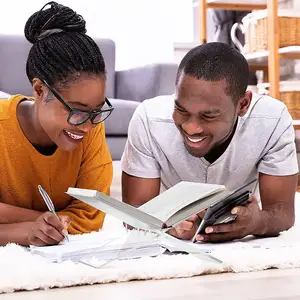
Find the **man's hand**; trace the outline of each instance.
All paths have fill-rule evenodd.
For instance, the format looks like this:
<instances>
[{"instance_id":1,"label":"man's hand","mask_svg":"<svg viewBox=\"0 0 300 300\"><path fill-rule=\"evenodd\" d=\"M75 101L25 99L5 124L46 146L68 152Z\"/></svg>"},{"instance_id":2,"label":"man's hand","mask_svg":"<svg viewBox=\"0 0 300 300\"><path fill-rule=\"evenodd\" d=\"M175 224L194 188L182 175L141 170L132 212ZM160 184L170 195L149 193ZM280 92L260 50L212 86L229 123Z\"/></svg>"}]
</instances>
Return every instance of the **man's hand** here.
<instances>
[{"instance_id":1,"label":"man's hand","mask_svg":"<svg viewBox=\"0 0 300 300\"><path fill-rule=\"evenodd\" d=\"M169 234L177 238L185 240L189 240L195 235L196 231L200 224L202 218L205 212L194 215L187 220L180 223L176 226L172 228L168 231Z\"/></svg>"},{"instance_id":2,"label":"man's hand","mask_svg":"<svg viewBox=\"0 0 300 300\"><path fill-rule=\"evenodd\" d=\"M206 234L201 234L197 235L196 239L197 241L212 242L223 242L232 240L236 239L240 239L248 235L255 234L258 229L263 225L261 210L255 197L253 195L249 200L247 206L238 206L232 209L231 213L237 215L237 218L232 222L226 224L222 224L210 226L205 229Z\"/></svg>"},{"instance_id":3,"label":"man's hand","mask_svg":"<svg viewBox=\"0 0 300 300\"><path fill-rule=\"evenodd\" d=\"M46 212L39 217L33 224L28 236L29 244L37 246L49 245L53 245L57 244L62 241L67 233L67 229L70 223L70 218L67 216L57 216L50 212Z\"/></svg>"}]
</instances>

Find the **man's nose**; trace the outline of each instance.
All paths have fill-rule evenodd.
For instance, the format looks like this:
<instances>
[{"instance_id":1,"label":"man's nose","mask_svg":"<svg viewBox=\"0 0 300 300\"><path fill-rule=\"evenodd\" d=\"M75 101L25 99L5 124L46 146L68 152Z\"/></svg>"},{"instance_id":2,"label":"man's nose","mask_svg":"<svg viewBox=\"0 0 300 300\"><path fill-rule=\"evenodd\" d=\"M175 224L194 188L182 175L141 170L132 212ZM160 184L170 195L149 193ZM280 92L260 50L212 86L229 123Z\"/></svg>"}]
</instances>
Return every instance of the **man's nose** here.
<instances>
[{"instance_id":1,"label":"man's nose","mask_svg":"<svg viewBox=\"0 0 300 300\"><path fill-rule=\"evenodd\" d=\"M183 131L184 130L188 135L192 136L195 135L199 135L203 133L203 127L200 122L199 118L195 117L191 117L186 121L182 124Z\"/></svg>"}]
</instances>

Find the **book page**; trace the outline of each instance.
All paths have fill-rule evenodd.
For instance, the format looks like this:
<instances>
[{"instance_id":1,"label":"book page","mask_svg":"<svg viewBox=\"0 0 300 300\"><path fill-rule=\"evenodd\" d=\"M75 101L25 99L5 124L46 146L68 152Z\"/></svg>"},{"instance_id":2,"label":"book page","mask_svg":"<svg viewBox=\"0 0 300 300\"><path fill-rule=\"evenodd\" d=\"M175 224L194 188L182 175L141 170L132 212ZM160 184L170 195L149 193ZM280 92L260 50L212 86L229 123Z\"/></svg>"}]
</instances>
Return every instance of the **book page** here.
<instances>
[{"instance_id":1,"label":"book page","mask_svg":"<svg viewBox=\"0 0 300 300\"><path fill-rule=\"evenodd\" d=\"M213 184L209 184L189 182L182 181L176 185L164 192L159 195L143 205L138 209L161 220L165 223L172 216L185 207L201 199L220 192L225 190L225 186Z\"/></svg>"},{"instance_id":2,"label":"book page","mask_svg":"<svg viewBox=\"0 0 300 300\"><path fill-rule=\"evenodd\" d=\"M93 190L73 188L69 188L67 194L88 204L98 209L119 219L127 224L137 228L146 230L153 229L161 229L163 225L163 221L162 221L157 218L121 201L115 199L105 194Z\"/></svg>"},{"instance_id":3,"label":"book page","mask_svg":"<svg viewBox=\"0 0 300 300\"><path fill-rule=\"evenodd\" d=\"M208 196L190 204L171 216L166 222L167 227L169 227L173 226L182 221L186 220L190 217L198 213L219 202L223 200L223 199L231 194L232 193L226 190L221 191L221 192Z\"/></svg>"}]
</instances>

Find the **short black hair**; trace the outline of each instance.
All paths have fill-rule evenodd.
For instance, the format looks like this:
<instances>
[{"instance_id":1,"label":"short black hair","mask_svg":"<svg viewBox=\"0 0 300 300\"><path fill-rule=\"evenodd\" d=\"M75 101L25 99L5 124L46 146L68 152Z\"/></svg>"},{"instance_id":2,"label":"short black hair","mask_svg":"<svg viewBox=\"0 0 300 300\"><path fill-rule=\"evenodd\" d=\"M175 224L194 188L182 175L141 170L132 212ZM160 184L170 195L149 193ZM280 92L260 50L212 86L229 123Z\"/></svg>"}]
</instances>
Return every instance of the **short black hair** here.
<instances>
[{"instance_id":1,"label":"short black hair","mask_svg":"<svg viewBox=\"0 0 300 300\"><path fill-rule=\"evenodd\" d=\"M234 48L227 44L218 42L213 42L197 46L189 51L182 60L178 68L176 80L176 85L178 84L181 74L189 75L198 79L203 79L209 81L219 81L225 79L227 82L227 94L231 96L234 101L238 99L245 94L247 88L249 75L249 66L244 56Z\"/></svg>"},{"instance_id":2,"label":"short black hair","mask_svg":"<svg viewBox=\"0 0 300 300\"><path fill-rule=\"evenodd\" d=\"M66 84L75 78L80 77L82 73L93 75L105 75L105 65L103 57L99 48L93 39L86 34L86 23L82 16L78 14L70 8L52 1L44 5L41 10L34 13L27 21L25 27L25 36L29 42L33 44L29 53L26 66L26 72L30 83L35 77L45 81L50 85L54 85L59 82ZM50 4L50 8L44 8Z\"/></svg>"}]
</instances>

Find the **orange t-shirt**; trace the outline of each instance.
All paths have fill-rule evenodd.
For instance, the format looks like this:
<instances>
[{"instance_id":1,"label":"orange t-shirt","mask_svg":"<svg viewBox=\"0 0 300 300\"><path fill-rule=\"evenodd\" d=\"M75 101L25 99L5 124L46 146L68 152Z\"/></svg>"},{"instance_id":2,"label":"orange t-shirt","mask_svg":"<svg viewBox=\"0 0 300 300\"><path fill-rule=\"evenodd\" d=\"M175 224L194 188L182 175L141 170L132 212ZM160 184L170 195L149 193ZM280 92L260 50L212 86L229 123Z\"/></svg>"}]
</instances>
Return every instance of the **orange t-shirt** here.
<instances>
[{"instance_id":1,"label":"orange t-shirt","mask_svg":"<svg viewBox=\"0 0 300 300\"><path fill-rule=\"evenodd\" d=\"M99 230L103 224L105 214L90 206L65 194L69 187L73 187L97 190L109 195L112 178L112 160L105 139L105 131L103 122L97 126L84 137L80 145L74 151L63 151L58 148L53 155L47 156L43 155L36 150L23 133L16 116L16 108L20 101L27 97L21 95L16 95L7 100L0 100L0 152L1 156L0 163L0 202L43 212L48 211L47 207L38 191L39 184L46 190L53 202L56 210L61 214L69 215L71 219L69 230L70 234L84 233Z\"/></svg>"}]
</instances>

